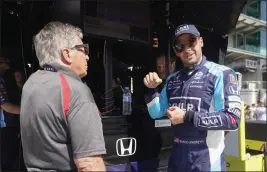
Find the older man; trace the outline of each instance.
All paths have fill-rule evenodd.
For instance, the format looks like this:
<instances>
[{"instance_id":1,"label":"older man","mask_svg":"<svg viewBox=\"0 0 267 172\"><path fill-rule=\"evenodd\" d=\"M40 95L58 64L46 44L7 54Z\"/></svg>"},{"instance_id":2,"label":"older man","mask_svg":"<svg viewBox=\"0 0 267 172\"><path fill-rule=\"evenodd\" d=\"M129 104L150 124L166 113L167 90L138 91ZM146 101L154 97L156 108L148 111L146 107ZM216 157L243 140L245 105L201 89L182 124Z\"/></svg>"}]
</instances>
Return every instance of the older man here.
<instances>
[{"instance_id":1,"label":"older man","mask_svg":"<svg viewBox=\"0 0 267 172\"><path fill-rule=\"evenodd\" d=\"M156 64L157 72L158 76L162 79L166 79L166 56L164 55L160 55L156 57ZM171 57L170 59L169 66L169 74L173 73L175 70L175 58Z\"/></svg>"},{"instance_id":2,"label":"older man","mask_svg":"<svg viewBox=\"0 0 267 172\"><path fill-rule=\"evenodd\" d=\"M87 76L87 65L89 49L88 44L82 43L82 34L80 29L71 25L58 22L50 22L34 37L34 44L37 57L40 65L43 69L33 73L23 87L21 107L21 132L24 157L25 163L28 171L41 171L45 170L52 171L105 171L105 166L101 155L106 153L101 120L98 109L96 105L90 89L81 81L81 77Z\"/></svg>"},{"instance_id":3,"label":"older man","mask_svg":"<svg viewBox=\"0 0 267 172\"><path fill-rule=\"evenodd\" d=\"M172 124L173 134L173 150L169 162L169 171L173 172L177 171L181 172L196 171L225 171L226 167L223 153L224 147L224 130L235 130L238 128L240 119L240 100L235 73L230 68L211 62L207 61L206 57L202 54L203 40L195 26L190 24L185 24L177 27L174 37L173 46L175 53L180 59L184 65L183 69L169 76L164 87L159 96L157 93L153 94L147 104L150 115L153 119L162 117L166 112ZM150 88L155 88L163 82L156 73L149 73L144 79L144 84Z\"/></svg>"}]
</instances>

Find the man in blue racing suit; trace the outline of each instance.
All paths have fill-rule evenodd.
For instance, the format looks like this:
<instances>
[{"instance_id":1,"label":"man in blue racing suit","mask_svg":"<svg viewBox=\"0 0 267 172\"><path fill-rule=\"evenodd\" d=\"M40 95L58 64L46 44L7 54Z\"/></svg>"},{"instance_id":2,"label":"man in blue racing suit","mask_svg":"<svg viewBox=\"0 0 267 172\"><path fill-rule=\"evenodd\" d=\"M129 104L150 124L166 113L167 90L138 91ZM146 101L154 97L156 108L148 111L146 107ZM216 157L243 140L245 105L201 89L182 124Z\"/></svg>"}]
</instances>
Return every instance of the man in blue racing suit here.
<instances>
[{"instance_id":1,"label":"man in blue racing suit","mask_svg":"<svg viewBox=\"0 0 267 172\"><path fill-rule=\"evenodd\" d=\"M181 60L184 66L182 70L172 74L168 77L165 85L160 94L155 92L150 98L147 103L149 114L154 119L159 118L167 114L172 124L173 136L173 149L169 161L168 172L197 171L226 171L226 165L224 157L224 136L225 131L234 130L238 129L240 118L241 108L241 104L235 72L230 68L208 61L202 53L203 40L199 32L195 26L185 24L177 27L175 31L175 36L173 46L175 53ZM162 81L156 73L150 73L144 77L144 84L149 88L156 88Z\"/></svg>"}]
</instances>

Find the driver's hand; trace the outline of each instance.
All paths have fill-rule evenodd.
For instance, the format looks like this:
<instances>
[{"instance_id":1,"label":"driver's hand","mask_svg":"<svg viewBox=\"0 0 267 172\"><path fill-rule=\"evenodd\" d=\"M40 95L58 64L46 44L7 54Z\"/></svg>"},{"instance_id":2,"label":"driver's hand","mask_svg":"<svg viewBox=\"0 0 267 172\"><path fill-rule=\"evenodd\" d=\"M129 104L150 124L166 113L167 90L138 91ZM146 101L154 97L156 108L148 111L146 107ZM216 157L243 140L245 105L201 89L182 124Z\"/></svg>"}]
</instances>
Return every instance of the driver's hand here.
<instances>
[{"instance_id":1,"label":"driver's hand","mask_svg":"<svg viewBox=\"0 0 267 172\"><path fill-rule=\"evenodd\" d=\"M144 83L146 87L151 88L155 88L162 83L162 79L160 79L157 73L153 72L153 73L151 72L145 76L144 79Z\"/></svg>"},{"instance_id":2,"label":"driver's hand","mask_svg":"<svg viewBox=\"0 0 267 172\"><path fill-rule=\"evenodd\" d=\"M173 107L169 107L167 110L167 114L172 124L175 125L183 123L184 121L185 112L179 108L175 106L171 106Z\"/></svg>"}]
</instances>

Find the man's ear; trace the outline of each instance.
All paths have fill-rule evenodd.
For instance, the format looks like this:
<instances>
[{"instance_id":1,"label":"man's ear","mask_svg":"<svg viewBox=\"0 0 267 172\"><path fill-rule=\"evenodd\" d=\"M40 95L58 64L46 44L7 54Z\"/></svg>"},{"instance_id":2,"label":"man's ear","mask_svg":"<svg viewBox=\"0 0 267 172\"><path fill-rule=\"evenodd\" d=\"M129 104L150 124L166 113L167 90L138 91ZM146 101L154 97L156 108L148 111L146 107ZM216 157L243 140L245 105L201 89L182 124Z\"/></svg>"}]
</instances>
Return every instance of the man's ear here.
<instances>
[{"instance_id":1,"label":"man's ear","mask_svg":"<svg viewBox=\"0 0 267 172\"><path fill-rule=\"evenodd\" d=\"M62 61L68 64L71 64L72 62L72 51L71 51L68 49L64 49L61 51L61 55Z\"/></svg>"},{"instance_id":2,"label":"man's ear","mask_svg":"<svg viewBox=\"0 0 267 172\"><path fill-rule=\"evenodd\" d=\"M204 46L204 42L202 37L200 37L199 40L200 46L203 47Z\"/></svg>"},{"instance_id":3,"label":"man's ear","mask_svg":"<svg viewBox=\"0 0 267 172\"><path fill-rule=\"evenodd\" d=\"M172 62L171 66L173 71L170 72L172 72L176 71L175 70L176 61L175 61L173 62Z\"/></svg>"}]
</instances>

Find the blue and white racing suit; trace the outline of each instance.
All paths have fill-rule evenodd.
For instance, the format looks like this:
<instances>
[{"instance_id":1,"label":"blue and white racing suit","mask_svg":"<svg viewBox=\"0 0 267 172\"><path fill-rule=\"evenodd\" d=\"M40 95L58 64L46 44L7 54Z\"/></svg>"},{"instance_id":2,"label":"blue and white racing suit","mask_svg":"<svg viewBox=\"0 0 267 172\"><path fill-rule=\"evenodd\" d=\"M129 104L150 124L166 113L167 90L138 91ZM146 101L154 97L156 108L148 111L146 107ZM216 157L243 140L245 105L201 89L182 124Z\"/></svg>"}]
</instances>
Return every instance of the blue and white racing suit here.
<instances>
[{"instance_id":1,"label":"blue and white racing suit","mask_svg":"<svg viewBox=\"0 0 267 172\"><path fill-rule=\"evenodd\" d=\"M169 76L163 89L160 94L154 93L147 102L148 109L150 116L154 119L164 116L169 106L176 106L185 111L186 111L184 123L172 126L173 134L173 149L169 161L168 171L174 172L191 171L225 171L226 169L225 161L223 152L224 148L224 131L235 130L238 128L240 119L241 108L241 104L235 72L229 68L206 60L204 55L201 63L192 69L183 69Z\"/></svg>"}]
</instances>

